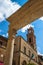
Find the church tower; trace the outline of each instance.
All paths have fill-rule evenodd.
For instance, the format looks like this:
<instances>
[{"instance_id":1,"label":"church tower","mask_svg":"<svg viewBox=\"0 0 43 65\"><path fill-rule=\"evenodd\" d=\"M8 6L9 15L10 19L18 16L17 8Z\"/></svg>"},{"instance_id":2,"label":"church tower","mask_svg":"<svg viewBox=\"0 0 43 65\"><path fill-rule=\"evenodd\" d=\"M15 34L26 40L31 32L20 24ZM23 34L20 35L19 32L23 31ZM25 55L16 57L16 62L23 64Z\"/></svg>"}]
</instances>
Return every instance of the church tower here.
<instances>
[{"instance_id":1,"label":"church tower","mask_svg":"<svg viewBox=\"0 0 43 65\"><path fill-rule=\"evenodd\" d=\"M30 44L33 48L34 49L36 50L36 38L34 34L34 31L32 27L31 27L26 31L28 32L27 36L27 40L28 44Z\"/></svg>"}]
</instances>

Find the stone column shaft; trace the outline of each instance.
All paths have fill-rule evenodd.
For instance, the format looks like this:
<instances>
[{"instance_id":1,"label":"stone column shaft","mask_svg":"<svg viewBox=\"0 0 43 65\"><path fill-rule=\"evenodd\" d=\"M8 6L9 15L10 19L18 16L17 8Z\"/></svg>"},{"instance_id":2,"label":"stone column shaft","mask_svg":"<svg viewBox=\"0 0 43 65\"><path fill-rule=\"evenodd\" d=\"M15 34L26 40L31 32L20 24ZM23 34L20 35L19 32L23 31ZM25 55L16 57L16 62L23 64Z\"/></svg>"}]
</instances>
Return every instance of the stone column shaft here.
<instances>
[{"instance_id":1,"label":"stone column shaft","mask_svg":"<svg viewBox=\"0 0 43 65\"><path fill-rule=\"evenodd\" d=\"M4 61L4 65L12 65L13 58L13 54L14 48L15 39L16 38L12 37L16 35L16 30L14 30L10 28L9 31L9 36L7 46L5 57Z\"/></svg>"}]
</instances>

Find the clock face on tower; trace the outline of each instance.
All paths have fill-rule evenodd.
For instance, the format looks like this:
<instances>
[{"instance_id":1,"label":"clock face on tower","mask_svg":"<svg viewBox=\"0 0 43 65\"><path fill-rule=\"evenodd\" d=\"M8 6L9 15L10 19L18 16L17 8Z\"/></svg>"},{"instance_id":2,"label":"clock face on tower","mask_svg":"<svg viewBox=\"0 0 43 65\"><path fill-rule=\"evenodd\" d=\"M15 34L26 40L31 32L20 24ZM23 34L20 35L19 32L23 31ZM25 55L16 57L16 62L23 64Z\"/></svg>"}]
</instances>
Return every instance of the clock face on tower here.
<instances>
[{"instance_id":1,"label":"clock face on tower","mask_svg":"<svg viewBox=\"0 0 43 65\"><path fill-rule=\"evenodd\" d=\"M31 30L29 30L29 33L31 33Z\"/></svg>"}]
</instances>

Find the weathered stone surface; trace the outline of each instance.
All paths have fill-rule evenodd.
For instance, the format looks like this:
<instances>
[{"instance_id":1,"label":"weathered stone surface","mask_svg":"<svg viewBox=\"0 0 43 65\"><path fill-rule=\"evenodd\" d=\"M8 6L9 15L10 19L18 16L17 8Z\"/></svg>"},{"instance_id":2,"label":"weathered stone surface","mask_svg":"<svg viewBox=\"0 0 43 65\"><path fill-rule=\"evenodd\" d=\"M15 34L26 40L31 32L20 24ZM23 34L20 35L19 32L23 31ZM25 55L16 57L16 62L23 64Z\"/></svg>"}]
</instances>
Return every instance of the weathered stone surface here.
<instances>
[{"instance_id":1,"label":"weathered stone surface","mask_svg":"<svg viewBox=\"0 0 43 65\"><path fill-rule=\"evenodd\" d=\"M7 20L11 23L11 26L17 30L21 28L30 23L36 19L42 16L43 16L43 0L31 0L28 2L23 6L15 13L10 16Z\"/></svg>"}]
</instances>

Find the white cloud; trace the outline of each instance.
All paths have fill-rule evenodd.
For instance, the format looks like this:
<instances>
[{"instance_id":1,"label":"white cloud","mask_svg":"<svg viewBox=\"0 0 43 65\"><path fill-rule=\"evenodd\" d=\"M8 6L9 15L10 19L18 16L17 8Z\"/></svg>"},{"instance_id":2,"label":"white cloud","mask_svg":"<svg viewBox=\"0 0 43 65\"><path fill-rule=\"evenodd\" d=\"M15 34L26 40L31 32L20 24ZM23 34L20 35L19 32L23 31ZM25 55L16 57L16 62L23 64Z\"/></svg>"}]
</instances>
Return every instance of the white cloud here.
<instances>
[{"instance_id":1,"label":"white cloud","mask_svg":"<svg viewBox=\"0 0 43 65\"><path fill-rule=\"evenodd\" d=\"M43 22L43 16L38 19L41 20L42 20Z\"/></svg>"},{"instance_id":2,"label":"white cloud","mask_svg":"<svg viewBox=\"0 0 43 65\"><path fill-rule=\"evenodd\" d=\"M7 32L5 36L8 37L8 33Z\"/></svg>"},{"instance_id":3,"label":"white cloud","mask_svg":"<svg viewBox=\"0 0 43 65\"><path fill-rule=\"evenodd\" d=\"M23 32L24 32L31 27L35 27L33 25L29 24L27 25L20 30Z\"/></svg>"},{"instance_id":4,"label":"white cloud","mask_svg":"<svg viewBox=\"0 0 43 65\"><path fill-rule=\"evenodd\" d=\"M38 50L38 55L39 55L43 56L43 54L41 54Z\"/></svg>"},{"instance_id":5,"label":"white cloud","mask_svg":"<svg viewBox=\"0 0 43 65\"><path fill-rule=\"evenodd\" d=\"M0 21L1 23L4 19L3 15L4 14L0 13Z\"/></svg>"},{"instance_id":6,"label":"white cloud","mask_svg":"<svg viewBox=\"0 0 43 65\"><path fill-rule=\"evenodd\" d=\"M11 0L3 0L5 1L1 0L0 1L0 13L1 17L0 15L0 20L3 20L5 16L6 19L8 17L18 10L21 6L14 2L13 4Z\"/></svg>"},{"instance_id":7,"label":"white cloud","mask_svg":"<svg viewBox=\"0 0 43 65\"><path fill-rule=\"evenodd\" d=\"M43 56L43 54L40 53L41 50L40 47L37 47L37 51L38 55L39 55Z\"/></svg>"},{"instance_id":8,"label":"white cloud","mask_svg":"<svg viewBox=\"0 0 43 65\"><path fill-rule=\"evenodd\" d=\"M8 33L4 34L1 36L5 37L8 37Z\"/></svg>"},{"instance_id":9,"label":"white cloud","mask_svg":"<svg viewBox=\"0 0 43 65\"><path fill-rule=\"evenodd\" d=\"M5 34L1 35L4 37L5 37Z\"/></svg>"}]
</instances>

